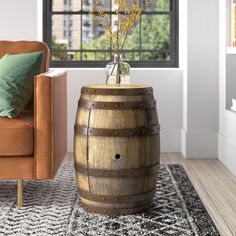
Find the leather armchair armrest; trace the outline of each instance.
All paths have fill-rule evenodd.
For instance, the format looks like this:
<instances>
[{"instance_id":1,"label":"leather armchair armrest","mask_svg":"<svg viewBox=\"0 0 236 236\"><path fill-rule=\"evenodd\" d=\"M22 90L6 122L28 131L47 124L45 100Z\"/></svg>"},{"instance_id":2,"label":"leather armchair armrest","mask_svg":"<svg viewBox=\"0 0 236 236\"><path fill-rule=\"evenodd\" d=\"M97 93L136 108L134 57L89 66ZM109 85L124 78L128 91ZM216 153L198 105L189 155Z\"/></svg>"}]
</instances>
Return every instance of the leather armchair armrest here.
<instances>
[{"instance_id":1,"label":"leather armchair armrest","mask_svg":"<svg viewBox=\"0 0 236 236\"><path fill-rule=\"evenodd\" d=\"M35 138L34 143L34 165L35 179L52 179L60 165L67 151L67 82L66 84L67 74L65 71L53 71L51 72L44 73L35 77L34 88L34 135Z\"/></svg>"}]
</instances>

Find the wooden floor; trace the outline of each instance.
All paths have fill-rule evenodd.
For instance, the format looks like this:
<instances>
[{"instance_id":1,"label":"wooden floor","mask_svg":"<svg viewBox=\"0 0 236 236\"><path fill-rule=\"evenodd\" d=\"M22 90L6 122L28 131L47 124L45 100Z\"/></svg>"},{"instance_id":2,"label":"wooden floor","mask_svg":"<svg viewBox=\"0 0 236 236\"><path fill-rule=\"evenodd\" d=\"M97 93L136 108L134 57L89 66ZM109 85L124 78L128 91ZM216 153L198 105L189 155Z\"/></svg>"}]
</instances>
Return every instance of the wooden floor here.
<instances>
[{"instance_id":1,"label":"wooden floor","mask_svg":"<svg viewBox=\"0 0 236 236\"><path fill-rule=\"evenodd\" d=\"M182 165L187 173L197 192L202 201L222 236L236 236L236 177L234 177L220 161L216 160L187 160L183 158L181 154L163 153L161 156L161 163L169 164L173 164L177 163Z\"/></svg>"},{"instance_id":2,"label":"wooden floor","mask_svg":"<svg viewBox=\"0 0 236 236\"><path fill-rule=\"evenodd\" d=\"M196 160L186 160L181 154L177 153L161 153L161 163L168 164L181 164L184 168L187 173L197 192L202 201L209 213L219 231L222 236L236 236L236 177L234 177L220 161L216 160L206 160L202 159ZM72 155L68 155L68 158L66 158L65 162L72 162Z\"/></svg>"}]
</instances>

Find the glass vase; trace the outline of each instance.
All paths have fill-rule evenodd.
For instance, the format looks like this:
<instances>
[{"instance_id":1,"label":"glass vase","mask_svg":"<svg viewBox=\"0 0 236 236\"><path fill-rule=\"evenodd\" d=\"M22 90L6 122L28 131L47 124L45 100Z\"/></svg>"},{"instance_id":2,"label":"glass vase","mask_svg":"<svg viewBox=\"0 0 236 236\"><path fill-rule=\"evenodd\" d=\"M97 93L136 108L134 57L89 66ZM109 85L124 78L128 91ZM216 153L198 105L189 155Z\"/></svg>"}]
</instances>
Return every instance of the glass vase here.
<instances>
[{"instance_id":1,"label":"glass vase","mask_svg":"<svg viewBox=\"0 0 236 236\"><path fill-rule=\"evenodd\" d=\"M122 54L114 54L114 61L107 64L106 67L106 84L129 84L130 82L130 68L129 64L123 61L122 58Z\"/></svg>"}]
</instances>

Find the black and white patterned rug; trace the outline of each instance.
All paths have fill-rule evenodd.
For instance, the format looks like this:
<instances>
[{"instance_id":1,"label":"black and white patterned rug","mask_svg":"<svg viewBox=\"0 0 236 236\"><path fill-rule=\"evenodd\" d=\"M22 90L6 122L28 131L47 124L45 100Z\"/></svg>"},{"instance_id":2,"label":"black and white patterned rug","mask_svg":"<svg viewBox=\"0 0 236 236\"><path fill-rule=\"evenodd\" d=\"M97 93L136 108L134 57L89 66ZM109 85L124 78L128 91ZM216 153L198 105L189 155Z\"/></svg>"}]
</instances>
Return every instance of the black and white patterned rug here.
<instances>
[{"instance_id":1,"label":"black and white patterned rug","mask_svg":"<svg viewBox=\"0 0 236 236\"><path fill-rule=\"evenodd\" d=\"M178 165L161 165L159 179L157 185L157 189L152 207L148 212L134 215L114 217L104 216L85 212L80 205L75 179L75 174L73 166L64 165L60 169L54 181L30 182L26 185L24 192L24 207L21 209L16 208L16 186L15 182L9 181L0 181L0 235L36 235L45 236L49 235L104 236L169 236L216 236L220 235L193 187L182 166Z\"/></svg>"}]
</instances>

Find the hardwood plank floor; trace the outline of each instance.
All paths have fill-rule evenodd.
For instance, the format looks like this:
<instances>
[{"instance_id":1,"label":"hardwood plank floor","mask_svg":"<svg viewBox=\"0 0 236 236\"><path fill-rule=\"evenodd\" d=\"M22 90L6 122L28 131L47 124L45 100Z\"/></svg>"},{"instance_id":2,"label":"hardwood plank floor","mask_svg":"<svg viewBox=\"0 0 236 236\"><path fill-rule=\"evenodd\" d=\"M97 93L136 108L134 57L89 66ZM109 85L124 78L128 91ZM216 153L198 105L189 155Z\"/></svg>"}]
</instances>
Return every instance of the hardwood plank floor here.
<instances>
[{"instance_id":1,"label":"hardwood plank floor","mask_svg":"<svg viewBox=\"0 0 236 236\"><path fill-rule=\"evenodd\" d=\"M177 153L176 154L170 153L162 153L161 156L161 163L168 164L181 164L184 168L187 173L197 192L202 201L209 213L215 224L222 236L236 236L236 177L233 176L220 161L216 160L207 160L203 159L193 160L186 160L181 154Z\"/></svg>"},{"instance_id":2,"label":"hardwood plank floor","mask_svg":"<svg viewBox=\"0 0 236 236\"><path fill-rule=\"evenodd\" d=\"M184 168L187 173L197 192L202 201L209 213L219 231L222 236L236 236L236 177L232 175L229 171L220 161L216 160L207 160L203 159L193 160L187 160L179 153L161 153L161 163L166 164L181 164ZM69 163L73 162L72 154L68 154L66 160L65 158L65 163Z\"/></svg>"}]
</instances>

